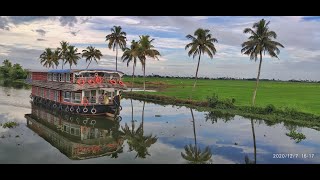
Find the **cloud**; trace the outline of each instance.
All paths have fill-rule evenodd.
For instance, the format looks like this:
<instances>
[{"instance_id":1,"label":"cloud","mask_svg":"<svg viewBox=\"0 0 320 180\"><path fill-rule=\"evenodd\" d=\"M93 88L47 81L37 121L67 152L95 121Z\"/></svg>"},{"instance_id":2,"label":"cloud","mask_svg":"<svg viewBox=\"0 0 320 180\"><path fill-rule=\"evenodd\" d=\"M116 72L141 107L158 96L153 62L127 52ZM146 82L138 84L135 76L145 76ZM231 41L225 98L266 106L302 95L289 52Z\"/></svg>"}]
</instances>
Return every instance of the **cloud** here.
<instances>
[{"instance_id":1,"label":"cloud","mask_svg":"<svg viewBox=\"0 0 320 180\"><path fill-rule=\"evenodd\" d=\"M46 32L45 30L41 29L36 29L38 30L34 30L38 33L40 34L38 35L45 36Z\"/></svg>"},{"instance_id":2,"label":"cloud","mask_svg":"<svg viewBox=\"0 0 320 180\"><path fill-rule=\"evenodd\" d=\"M81 30L77 31L71 31L70 33L74 36L78 35L76 34Z\"/></svg>"},{"instance_id":3,"label":"cloud","mask_svg":"<svg viewBox=\"0 0 320 180\"><path fill-rule=\"evenodd\" d=\"M38 38L37 41L47 41L44 39Z\"/></svg>"},{"instance_id":4,"label":"cloud","mask_svg":"<svg viewBox=\"0 0 320 180\"><path fill-rule=\"evenodd\" d=\"M60 23L62 26L67 26L65 25L72 27L78 22L77 18L74 16L61 16L59 19Z\"/></svg>"},{"instance_id":5,"label":"cloud","mask_svg":"<svg viewBox=\"0 0 320 180\"><path fill-rule=\"evenodd\" d=\"M8 23L8 21L6 17L1 17L0 15L0 29L7 30L9 30Z\"/></svg>"}]
</instances>

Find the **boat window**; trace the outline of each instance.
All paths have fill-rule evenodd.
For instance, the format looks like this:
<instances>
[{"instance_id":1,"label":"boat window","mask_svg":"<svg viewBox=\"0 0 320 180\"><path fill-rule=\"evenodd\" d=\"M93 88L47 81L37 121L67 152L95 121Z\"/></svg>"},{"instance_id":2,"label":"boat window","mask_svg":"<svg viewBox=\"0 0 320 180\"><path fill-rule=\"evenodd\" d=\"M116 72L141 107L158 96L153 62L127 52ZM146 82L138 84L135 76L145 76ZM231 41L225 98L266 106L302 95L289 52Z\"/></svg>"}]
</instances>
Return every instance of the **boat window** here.
<instances>
[{"instance_id":1,"label":"boat window","mask_svg":"<svg viewBox=\"0 0 320 180\"><path fill-rule=\"evenodd\" d=\"M77 128L75 130L75 135L78 136L80 135L80 130L81 129Z\"/></svg>"},{"instance_id":2,"label":"boat window","mask_svg":"<svg viewBox=\"0 0 320 180\"><path fill-rule=\"evenodd\" d=\"M64 98L63 98L65 102L70 102L71 98L71 93L67 91L64 91Z\"/></svg>"},{"instance_id":3,"label":"boat window","mask_svg":"<svg viewBox=\"0 0 320 180\"><path fill-rule=\"evenodd\" d=\"M96 90L91 90L90 103L96 103Z\"/></svg>"},{"instance_id":4,"label":"boat window","mask_svg":"<svg viewBox=\"0 0 320 180\"><path fill-rule=\"evenodd\" d=\"M60 82L64 82L65 81L64 76L64 74L60 74L58 75L59 79Z\"/></svg>"},{"instance_id":5,"label":"boat window","mask_svg":"<svg viewBox=\"0 0 320 180\"><path fill-rule=\"evenodd\" d=\"M52 77L53 75L53 81L57 81L57 74L55 73L53 73Z\"/></svg>"},{"instance_id":6,"label":"boat window","mask_svg":"<svg viewBox=\"0 0 320 180\"><path fill-rule=\"evenodd\" d=\"M66 73L66 82L70 82L70 74L68 73Z\"/></svg>"},{"instance_id":7,"label":"boat window","mask_svg":"<svg viewBox=\"0 0 320 180\"><path fill-rule=\"evenodd\" d=\"M52 81L52 74L50 73L48 73L47 77L47 81Z\"/></svg>"},{"instance_id":8,"label":"boat window","mask_svg":"<svg viewBox=\"0 0 320 180\"><path fill-rule=\"evenodd\" d=\"M59 91L54 91L54 99L57 103L59 100Z\"/></svg>"},{"instance_id":9,"label":"boat window","mask_svg":"<svg viewBox=\"0 0 320 180\"><path fill-rule=\"evenodd\" d=\"M72 93L72 102L77 103L81 103L81 93Z\"/></svg>"}]
</instances>

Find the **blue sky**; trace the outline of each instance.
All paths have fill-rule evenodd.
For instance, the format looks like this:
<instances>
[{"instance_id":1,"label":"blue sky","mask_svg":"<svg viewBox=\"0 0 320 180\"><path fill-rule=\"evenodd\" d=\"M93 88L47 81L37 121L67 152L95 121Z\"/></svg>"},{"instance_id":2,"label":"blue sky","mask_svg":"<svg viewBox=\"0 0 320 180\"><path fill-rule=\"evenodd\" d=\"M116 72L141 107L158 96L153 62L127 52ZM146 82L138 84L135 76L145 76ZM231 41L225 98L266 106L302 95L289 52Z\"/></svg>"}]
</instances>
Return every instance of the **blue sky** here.
<instances>
[{"instance_id":1,"label":"blue sky","mask_svg":"<svg viewBox=\"0 0 320 180\"><path fill-rule=\"evenodd\" d=\"M131 16L127 17L115 16L83 16L79 17L73 16L40 16L16 17L0 16L0 62L7 58L16 63L21 63L25 68L39 69L43 68L39 62L39 56L46 47L54 48L58 47L60 41L64 40L75 46L81 51L88 45L92 45L101 50L104 56L99 64L92 63L91 68L115 68L115 52L108 49L105 40L105 36L110 33L110 28L119 24L127 34L128 44L134 39L138 40L140 35L149 35L154 39L154 45L162 55L159 61L148 59L146 70L146 74L172 75L179 76L194 76L198 59L189 58L184 48L188 41L185 36L194 32L198 27L209 29L213 36L219 40L215 45L217 52L212 60L205 56L200 61L199 76L216 77L232 77L249 78L256 77L258 67L258 63L249 60L248 56L241 54L241 44L249 37L243 33L243 28L252 27L253 23L263 18L271 22L270 29L275 31L278 35L277 41L281 42L285 47L279 55L280 60L265 57L262 66L261 78L278 79L301 79L320 80L320 17L282 16L263 17L247 16L215 16L211 17L203 16ZM130 74L133 69L120 61L118 67L120 71ZM81 60L76 68L86 68L85 60ZM142 74L141 68L138 64L137 74Z\"/></svg>"}]
</instances>

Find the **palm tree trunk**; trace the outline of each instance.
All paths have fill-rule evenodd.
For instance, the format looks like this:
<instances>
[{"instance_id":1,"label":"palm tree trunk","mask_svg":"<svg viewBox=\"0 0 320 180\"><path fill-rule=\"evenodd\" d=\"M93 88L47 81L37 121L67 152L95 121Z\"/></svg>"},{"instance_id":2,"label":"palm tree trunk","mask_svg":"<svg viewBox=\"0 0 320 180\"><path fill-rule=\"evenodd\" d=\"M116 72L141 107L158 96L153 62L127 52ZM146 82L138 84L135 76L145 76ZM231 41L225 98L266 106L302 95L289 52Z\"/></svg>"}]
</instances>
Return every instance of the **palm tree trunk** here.
<instances>
[{"instance_id":1,"label":"palm tree trunk","mask_svg":"<svg viewBox=\"0 0 320 180\"><path fill-rule=\"evenodd\" d=\"M69 64L70 66L70 71L71 69L71 64Z\"/></svg>"},{"instance_id":2,"label":"palm tree trunk","mask_svg":"<svg viewBox=\"0 0 320 180\"><path fill-rule=\"evenodd\" d=\"M196 134L195 121L192 109L190 108L191 113L193 121L192 120L193 124L193 128L194 136L195 150L195 156L199 155L198 154L197 149L198 151L197 145Z\"/></svg>"},{"instance_id":3,"label":"palm tree trunk","mask_svg":"<svg viewBox=\"0 0 320 180\"><path fill-rule=\"evenodd\" d=\"M193 126L194 138L195 146L197 146L196 133L195 125L195 121L193 111L190 107L190 109L193 121L191 122L193 122Z\"/></svg>"},{"instance_id":4,"label":"palm tree trunk","mask_svg":"<svg viewBox=\"0 0 320 180\"><path fill-rule=\"evenodd\" d=\"M262 58L262 51L260 51L260 59L258 73L256 83L255 90L254 90L252 102L252 106L255 106L255 102L257 90L259 81L260 74L261 70Z\"/></svg>"},{"instance_id":5,"label":"palm tree trunk","mask_svg":"<svg viewBox=\"0 0 320 180\"><path fill-rule=\"evenodd\" d=\"M131 93L133 88L134 82L134 76L135 68L135 64L133 62L133 71L132 78L132 82Z\"/></svg>"},{"instance_id":6,"label":"palm tree trunk","mask_svg":"<svg viewBox=\"0 0 320 180\"><path fill-rule=\"evenodd\" d=\"M62 68L63 70L64 60L64 59L62 59Z\"/></svg>"},{"instance_id":7,"label":"palm tree trunk","mask_svg":"<svg viewBox=\"0 0 320 180\"><path fill-rule=\"evenodd\" d=\"M145 100L143 104L142 115L142 135L144 131L144 129L143 131L144 119L144 112L145 104Z\"/></svg>"},{"instance_id":8,"label":"palm tree trunk","mask_svg":"<svg viewBox=\"0 0 320 180\"><path fill-rule=\"evenodd\" d=\"M131 100L132 114L132 131L133 133L134 126L133 113L133 106L132 99L129 100Z\"/></svg>"},{"instance_id":9,"label":"palm tree trunk","mask_svg":"<svg viewBox=\"0 0 320 180\"><path fill-rule=\"evenodd\" d=\"M190 100L192 96L192 94L193 90L194 91L196 84L198 75L198 71L200 63L201 54L200 52L197 66L195 77L195 80L192 91L190 95Z\"/></svg>"},{"instance_id":10,"label":"palm tree trunk","mask_svg":"<svg viewBox=\"0 0 320 180\"><path fill-rule=\"evenodd\" d=\"M91 60L88 65L86 69L88 69L89 65L91 64L92 60Z\"/></svg>"},{"instance_id":11,"label":"palm tree trunk","mask_svg":"<svg viewBox=\"0 0 320 180\"><path fill-rule=\"evenodd\" d=\"M117 70L117 62L118 50L118 44L116 47L116 72Z\"/></svg>"},{"instance_id":12,"label":"palm tree trunk","mask_svg":"<svg viewBox=\"0 0 320 180\"><path fill-rule=\"evenodd\" d=\"M256 145L255 134L253 120L251 117L251 123L252 131L254 146L254 164L256 164Z\"/></svg>"},{"instance_id":13,"label":"palm tree trunk","mask_svg":"<svg viewBox=\"0 0 320 180\"><path fill-rule=\"evenodd\" d=\"M144 93L145 91L145 75L146 63L144 63L143 73L144 77Z\"/></svg>"}]
</instances>

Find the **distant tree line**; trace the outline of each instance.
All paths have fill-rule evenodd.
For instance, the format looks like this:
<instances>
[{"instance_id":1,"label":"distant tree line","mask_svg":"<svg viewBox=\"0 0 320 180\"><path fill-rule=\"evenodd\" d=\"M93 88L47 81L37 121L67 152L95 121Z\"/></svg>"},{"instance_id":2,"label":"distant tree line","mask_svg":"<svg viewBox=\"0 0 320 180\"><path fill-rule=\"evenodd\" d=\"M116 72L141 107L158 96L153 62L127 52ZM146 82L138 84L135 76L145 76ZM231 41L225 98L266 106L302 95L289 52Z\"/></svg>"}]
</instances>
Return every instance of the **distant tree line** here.
<instances>
[{"instance_id":1,"label":"distant tree line","mask_svg":"<svg viewBox=\"0 0 320 180\"><path fill-rule=\"evenodd\" d=\"M222 77L211 78L209 77L197 77L197 79L208 80L241 80L252 81L256 81L256 78L244 78ZM260 79L260 81L266 81L283 82L305 82L316 83L320 83L320 81L312 80L294 80L296 79L287 80L273 79L275 78L271 79ZM171 78L188 79L195 79L195 77L181 76L164 76L153 74L151 75L146 75L146 77L161 78ZM135 77L140 77L142 78L144 76L140 75L135 75ZM130 76L128 75L123 76L129 78Z\"/></svg>"},{"instance_id":2,"label":"distant tree line","mask_svg":"<svg viewBox=\"0 0 320 180\"><path fill-rule=\"evenodd\" d=\"M15 80L22 79L26 79L27 75L27 71L24 69L23 69L21 65L17 63L12 65L12 62L11 64L10 60L7 59L3 61L2 66L0 66L0 78L2 79Z\"/></svg>"}]
</instances>

